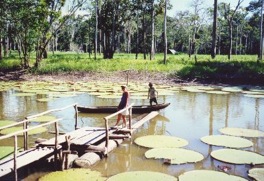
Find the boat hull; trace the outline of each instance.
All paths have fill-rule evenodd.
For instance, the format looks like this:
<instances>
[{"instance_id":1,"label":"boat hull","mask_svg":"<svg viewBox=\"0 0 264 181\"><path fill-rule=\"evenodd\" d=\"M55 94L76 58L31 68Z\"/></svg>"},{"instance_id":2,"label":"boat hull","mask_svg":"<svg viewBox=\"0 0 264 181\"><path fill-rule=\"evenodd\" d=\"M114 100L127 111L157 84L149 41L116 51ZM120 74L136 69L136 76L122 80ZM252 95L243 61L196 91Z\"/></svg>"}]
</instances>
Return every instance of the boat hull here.
<instances>
[{"instance_id":1,"label":"boat hull","mask_svg":"<svg viewBox=\"0 0 264 181\"><path fill-rule=\"evenodd\" d=\"M113 113L117 111L117 107L115 106L105 106L89 107L77 106L78 111L84 113ZM157 111L165 108L171 104L169 103L165 103L167 104L161 104L150 106L146 105L138 106L133 106L132 108L132 112L133 114L137 114L148 113L152 111Z\"/></svg>"}]
</instances>

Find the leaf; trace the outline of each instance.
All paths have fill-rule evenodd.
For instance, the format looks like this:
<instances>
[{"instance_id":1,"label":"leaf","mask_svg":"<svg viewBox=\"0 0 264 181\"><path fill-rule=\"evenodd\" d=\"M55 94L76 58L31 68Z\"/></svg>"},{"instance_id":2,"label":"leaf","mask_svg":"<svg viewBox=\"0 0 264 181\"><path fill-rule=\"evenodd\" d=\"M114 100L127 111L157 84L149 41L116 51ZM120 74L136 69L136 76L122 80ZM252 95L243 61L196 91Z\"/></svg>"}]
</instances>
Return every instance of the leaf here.
<instances>
[{"instance_id":1,"label":"leaf","mask_svg":"<svg viewBox=\"0 0 264 181\"><path fill-rule=\"evenodd\" d=\"M211 152L211 156L216 159L224 162L236 164L254 164L252 165L259 164L264 164L264 156L261 155L257 153L253 152L240 150L232 149L221 149L219 150L218 150Z\"/></svg>"},{"instance_id":2,"label":"leaf","mask_svg":"<svg viewBox=\"0 0 264 181\"><path fill-rule=\"evenodd\" d=\"M182 147L188 145L188 141L185 140L181 138L171 136L161 135L150 135L146 136L140 137L136 139L134 141L137 145L149 148L173 148Z\"/></svg>"},{"instance_id":3,"label":"leaf","mask_svg":"<svg viewBox=\"0 0 264 181\"><path fill-rule=\"evenodd\" d=\"M247 181L247 180L241 177L236 176L227 174L223 172L216 171L210 170L192 170L194 171L189 171L184 173L179 176L179 181L215 181Z\"/></svg>"},{"instance_id":4,"label":"leaf","mask_svg":"<svg viewBox=\"0 0 264 181\"><path fill-rule=\"evenodd\" d=\"M56 181L61 180L66 181L70 181L77 180L75 181L81 180L79 181L84 180L84 181L89 180L103 181L107 179L103 177L102 177L100 172L96 171L93 171L89 169L67 169L69 170L52 172L43 176L38 180L41 181Z\"/></svg>"},{"instance_id":5,"label":"leaf","mask_svg":"<svg viewBox=\"0 0 264 181\"><path fill-rule=\"evenodd\" d=\"M12 133L23 130L23 127L12 127L10 128L4 129L0 131L0 134L4 134L4 135ZM32 130L28 132L29 135L40 134L38 133L46 132L47 130L47 128L43 127L39 127L41 128L37 128ZM24 135L23 134L22 132L21 134L17 134L20 136Z\"/></svg>"},{"instance_id":6,"label":"leaf","mask_svg":"<svg viewBox=\"0 0 264 181\"><path fill-rule=\"evenodd\" d=\"M201 141L210 145L221 146L232 148L244 148L253 146L253 142L249 140L242 138L233 136L221 135L209 135L211 136L206 136L201 138Z\"/></svg>"},{"instance_id":7,"label":"leaf","mask_svg":"<svg viewBox=\"0 0 264 181\"><path fill-rule=\"evenodd\" d=\"M248 172L248 176L252 177L253 178L257 181L263 181L264 175L264 168L252 168L254 169L250 169Z\"/></svg>"},{"instance_id":8,"label":"leaf","mask_svg":"<svg viewBox=\"0 0 264 181\"><path fill-rule=\"evenodd\" d=\"M220 132L227 135L235 136L252 137L264 137L264 132L257 130L250 129L238 128L234 128L227 127L219 129Z\"/></svg>"},{"instance_id":9,"label":"leaf","mask_svg":"<svg viewBox=\"0 0 264 181\"><path fill-rule=\"evenodd\" d=\"M57 118L55 116L51 116L45 115L47 116L42 116L35 118L29 121L34 122L47 122L55 120Z\"/></svg>"},{"instance_id":10,"label":"leaf","mask_svg":"<svg viewBox=\"0 0 264 181\"><path fill-rule=\"evenodd\" d=\"M130 172L126 172L120 173L111 177L106 180L108 181L175 181L179 180L177 178L170 175L158 172L148 171L132 171Z\"/></svg>"},{"instance_id":11,"label":"leaf","mask_svg":"<svg viewBox=\"0 0 264 181\"><path fill-rule=\"evenodd\" d=\"M5 120L0 120L0 127L6 126L11 124L16 123L15 121Z\"/></svg>"},{"instance_id":12,"label":"leaf","mask_svg":"<svg viewBox=\"0 0 264 181\"><path fill-rule=\"evenodd\" d=\"M155 148L150 150L149 149L146 153L145 151L145 156L146 158L163 159L168 159L170 164L176 164L191 163L195 163L204 159L204 156L201 154L195 151L181 148Z\"/></svg>"}]
</instances>

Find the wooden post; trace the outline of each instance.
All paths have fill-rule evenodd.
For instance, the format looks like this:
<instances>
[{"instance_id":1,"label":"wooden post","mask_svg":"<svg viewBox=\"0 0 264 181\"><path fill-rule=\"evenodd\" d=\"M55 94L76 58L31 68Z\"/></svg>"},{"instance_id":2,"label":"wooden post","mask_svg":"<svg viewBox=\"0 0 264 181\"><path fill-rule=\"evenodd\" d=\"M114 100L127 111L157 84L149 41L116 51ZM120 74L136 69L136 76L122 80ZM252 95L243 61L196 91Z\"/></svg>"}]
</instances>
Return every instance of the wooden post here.
<instances>
[{"instance_id":1,"label":"wooden post","mask_svg":"<svg viewBox=\"0 0 264 181\"><path fill-rule=\"evenodd\" d=\"M19 180L18 179L17 166L17 135L15 135L14 138L14 167L15 181Z\"/></svg>"},{"instance_id":2,"label":"wooden post","mask_svg":"<svg viewBox=\"0 0 264 181\"><path fill-rule=\"evenodd\" d=\"M55 141L54 156L54 162L57 167L58 157L57 158L58 151L58 134L59 136L58 122L55 122Z\"/></svg>"},{"instance_id":3,"label":"wooden post","mask_svg":"<svg viewBox=\"0 0 264 181\"><path fill-rule=\"evenodd\" d=\"M28 136L27 131L23 133L24 141L24 150L27 150L28 140L27 142ZM27 129L27 121L26 121L24 122L23 123L23 130ZM27 118L24 119L27 120Z\"/></svg>"},{"instance_id":4,"label":"wooden post","mask_svg":"<svg viewBox=\"0 0 264 181\"><path fill-rule=\"evenodd\" d=\"M129 130L131 130L132 124L131 122L132 118L132 108L133 107L129 108L129 128L128 126Z\"/></svg>"},{"instance_id":5,"label":"wooden post","mask_svg":"<svg viewBox=\"0 0 264 181\"><path fill-rule=\"evenodd\" d=\"M78 104L74 105L75 113L75 130L77 130L78 126L77 122L78 124L78 112L77 105Z\"/></svg>"},{"instance_id":6,"label":"wooden post","mask_svg":"<svg viewBox=\"0 0 264 181\"><path fill-rule=\"evenodd\" d=\"M104 118L105 122L106 134L105 150L105 156L108 152L109 138L109 130L108 119L106 118Z\"/></svg>"}]
</instances>

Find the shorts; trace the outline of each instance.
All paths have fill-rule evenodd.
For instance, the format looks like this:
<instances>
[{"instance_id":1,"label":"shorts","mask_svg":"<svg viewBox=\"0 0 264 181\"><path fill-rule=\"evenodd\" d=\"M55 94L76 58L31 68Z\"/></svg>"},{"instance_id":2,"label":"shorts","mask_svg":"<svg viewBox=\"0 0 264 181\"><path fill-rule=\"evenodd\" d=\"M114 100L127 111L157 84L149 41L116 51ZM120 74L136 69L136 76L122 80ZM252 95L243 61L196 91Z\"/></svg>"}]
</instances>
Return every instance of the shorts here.
<instances>
[{"instance_id":1,"label":"shorts","mask_svg":"<svg viewBox=\"0 0 264 181\"><path fill-rule=\"evenodd\" d=\"M124 110L123 112L119 113L124 116L129 115L129 109Z\"/></svg>"}]
</instances>

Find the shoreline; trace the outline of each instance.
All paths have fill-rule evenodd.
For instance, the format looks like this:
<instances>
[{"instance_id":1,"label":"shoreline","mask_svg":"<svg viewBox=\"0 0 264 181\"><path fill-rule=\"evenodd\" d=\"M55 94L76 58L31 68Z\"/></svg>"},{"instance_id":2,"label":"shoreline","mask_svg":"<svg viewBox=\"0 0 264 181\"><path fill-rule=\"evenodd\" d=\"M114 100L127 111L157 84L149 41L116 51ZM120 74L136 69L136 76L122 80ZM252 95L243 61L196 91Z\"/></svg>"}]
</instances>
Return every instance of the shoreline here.
<instances>
[{"instance_id":1,"label":"shoreline","mask_svg":"<svg viewBox=\"0 0 264 181\"><path fill-rule=\"evenodd\" d=\"M129 71L103 72L79 72L48 74L42 74L42 75L26 73L25 71L21 71L9 72L4 74L0 74L0 81L60 81L79 82L77 81L86 82L90 82L99 81L103 82L124 83L128 82L145 83L151 82L155 84L161 85L180 86L193 86L197 85L212 86L220 86L227 87L238 86L242 87L246 89L250 87L256 87L264 89L263 83L257 84L262 81L254 82L251 81L250 84L246 79L240 78L239 80L235 80L231 78L227 78L221 81L213 80L199 80L195 79L191 80L184 80L177 77L172 77L172 75L160 72L145 72L133 71Z\"/></svg>"}]
</instances>

